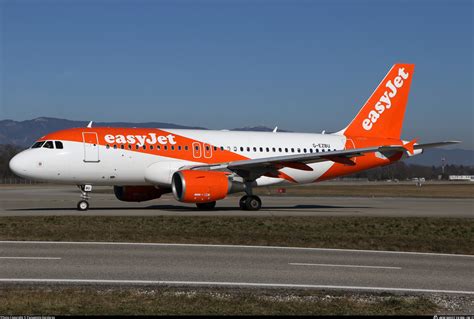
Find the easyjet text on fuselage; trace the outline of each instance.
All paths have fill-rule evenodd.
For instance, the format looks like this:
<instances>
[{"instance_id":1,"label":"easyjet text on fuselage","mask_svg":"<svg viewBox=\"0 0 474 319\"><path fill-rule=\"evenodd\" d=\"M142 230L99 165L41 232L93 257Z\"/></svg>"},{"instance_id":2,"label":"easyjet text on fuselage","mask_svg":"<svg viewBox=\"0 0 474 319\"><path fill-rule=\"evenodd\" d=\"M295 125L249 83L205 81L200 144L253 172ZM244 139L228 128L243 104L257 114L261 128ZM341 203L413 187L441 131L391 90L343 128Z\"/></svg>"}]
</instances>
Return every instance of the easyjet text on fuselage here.
<instances>
[{"instance_id":1,"label":"easyjet text on fuselage","mask_svg":"<svg viewBox=\"0 0 474 319\"><path fill-rule=\"evenodd\" d=\"M155 133L149 133L146 135L123 135L119 134L117 135L108 134L104 136L106 143L111 144L135 144L141 145L148 144L152 145L157 144L166 145L164 144L169 144L173 145L177 143L175 140L175 136L171 134L166 135L158 135Z\"/></svg>"}]
</instances>

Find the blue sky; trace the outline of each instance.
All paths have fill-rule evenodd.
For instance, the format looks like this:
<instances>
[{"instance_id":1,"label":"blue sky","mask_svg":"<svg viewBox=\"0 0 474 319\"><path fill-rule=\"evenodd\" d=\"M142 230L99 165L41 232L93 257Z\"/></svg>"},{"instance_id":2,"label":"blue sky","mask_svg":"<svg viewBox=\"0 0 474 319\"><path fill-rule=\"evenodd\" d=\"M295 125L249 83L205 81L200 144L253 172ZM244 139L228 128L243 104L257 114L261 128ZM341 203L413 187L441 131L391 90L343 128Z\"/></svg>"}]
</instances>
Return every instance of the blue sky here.
<instances>
[{"instance_id":1,"label":"blue sky","mask_svg":"<svg viewBox=\"0 0 474 319\"><path fill-rule=\"evenodd\" d=\"M473 132L473 1L281 1L259 0L188 1L38 0L0 0L1 20L0 93L1 119L23 120L43 116L102 121L158 121L220 129L256 125L274 126L304 132L334 131L343 127L351 120L394 62L416 63L403 134L405 138L419 137L423 141L458 139L465 141L460 147L474 149Z\"/></svg>"}]
</instances>

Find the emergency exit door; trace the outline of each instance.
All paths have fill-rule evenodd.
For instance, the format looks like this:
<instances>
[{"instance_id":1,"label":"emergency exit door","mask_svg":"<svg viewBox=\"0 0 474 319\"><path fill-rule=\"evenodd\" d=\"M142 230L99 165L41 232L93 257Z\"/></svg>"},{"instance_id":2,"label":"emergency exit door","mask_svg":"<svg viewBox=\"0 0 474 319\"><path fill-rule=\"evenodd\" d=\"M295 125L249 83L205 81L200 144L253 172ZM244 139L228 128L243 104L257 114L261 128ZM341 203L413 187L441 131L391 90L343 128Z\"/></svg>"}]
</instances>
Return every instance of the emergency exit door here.
<instances>
[{"instance_id":1,"label":"emergency exit door","mask_svg":"<svg viewBox=\"0 0 474 319\"><path fill-rule=\"evenodd\" d=\"M98 137L96 132L83 132L82 135L83 135L84 153L84 162L99 162L99 156Z\"/></svg>"}]
</instances>

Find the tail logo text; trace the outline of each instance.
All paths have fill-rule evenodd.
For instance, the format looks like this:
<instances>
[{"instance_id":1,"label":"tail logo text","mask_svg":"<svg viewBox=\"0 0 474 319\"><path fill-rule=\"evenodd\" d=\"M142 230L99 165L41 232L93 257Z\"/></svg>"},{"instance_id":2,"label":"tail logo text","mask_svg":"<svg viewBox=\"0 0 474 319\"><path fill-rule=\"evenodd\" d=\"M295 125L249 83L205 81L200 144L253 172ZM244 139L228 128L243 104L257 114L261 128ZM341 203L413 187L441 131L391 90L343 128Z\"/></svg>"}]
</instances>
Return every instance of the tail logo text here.
<instances>
[{"instance_id":1,"label":"tail logo text","mask_svg":"<svg viewBox=\"0 0 474 319\"><path fill-rule=\"evenodd\" d=\"M405 72L404 68L398 68L398 75L392 80L391 78L386 84L387 89L377 102L372 110L368 113L367 117L362 122L362 126L366 131L370 131L375 123L376 123L381 116L384 111L390 109L392 106L392 100L397 94L399 89L403 86L404 82L408 77L409 73Z\"/></svg>"}]
</instances>

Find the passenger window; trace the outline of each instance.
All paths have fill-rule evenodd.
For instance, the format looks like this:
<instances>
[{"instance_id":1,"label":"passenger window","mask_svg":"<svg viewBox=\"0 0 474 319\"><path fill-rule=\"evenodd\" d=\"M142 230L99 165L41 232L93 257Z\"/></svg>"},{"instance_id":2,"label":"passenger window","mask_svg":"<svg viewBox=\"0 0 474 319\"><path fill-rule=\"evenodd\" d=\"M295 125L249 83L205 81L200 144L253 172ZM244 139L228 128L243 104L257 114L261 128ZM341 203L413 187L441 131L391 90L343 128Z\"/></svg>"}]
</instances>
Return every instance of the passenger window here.
<instances>
[{"instance_id":1,"label":"passenger window","mask_svg":"<svg viewBox=\"0 0 474 319\"><path fill-rule=\"evenodd\" d=\"M298 147L297 152L300 153L301 151L300 147L299 149Z\"/></svg>"},{"instance_id":2,"label":"passenger window","mask_svg":"<svg viewBox=\"0 0 474 319\"><path fill-rule=\"evenodd\" d=\"M269 148L267 146L266 151L266 152L270 152Z\"/></svg>"},{"instance_id":3,"label":"passenger window","mask_svg":"<svg viewBox=\"0 0 474 319\"><path fill-rule=\"evenodd\" d=\"M250 147L247 147L247 152L250 152Z\"/></svg>"},{"instance_id":4,"label":"passenger window","mask_svg":"<svg viewBox=\"0 0 474 319\"><path fill-rule=\"evenodd\" d=\"M110 145L108 143L106 146L106 149L109 149L110 147Z\"/></svg>"},{"instance_id":5,"label":"passenger window","mask_svg":"<svg viewBox=\"0 0 474 319\"><path fill-rule=\"evenodd\" d=\"M159 145L157 145L156 149L159 150L161 149L161 146Z\"/></svg>"},{"instance_id":6,"label":"passenger window","mask_svg":"<svg viewBox=\"0 0 474 319\"><path fill-rule=\"evenodd\" d=\"M224 147L223 146L220 147L222 152L223 150L224 152Z\"/></svg>"},{"instance_id":7,"label":"passenger window","mask_svg":"<svg viewBox=\"0 0 474 319\"><path fill-rule=\"evenodd\" d=\"M236 146L234 146L233 150L234 148L234 151L237 151L238 150Z\"/></svg>"},{"instance_id":8,"label":"passenger window","mask_svg":"<svg viewBox=\"0 0 474 319\"><path fill-rule=\"evenodd\" d=\"M303 150L305 154L307 152L306 148Z\"/></svg>"},{"instance_id":9,"label":"passenger window","mask_svg":"<svg viewBox=\"0 0 474 319\"><path fill-rule=\"evenodd\" d=\"M166 144L164 147L164 150L167 150L168 148L168 146Z\"/></svg>"},{"instance_id":10,"label":"passenger window","mask_svg":"<svg viewBox=\"0 0 474 319\"><path fill-rule=\"evenodd\" d=\"M217 151L217 147L215 146L213 147L214 151Z\"/></svg>"},{"instance_id":11,"label":"passenger window","mask_svg":"<svg viewBox=\"0 0 474 319\"><path fill-rule=\"evenodd\" d=\"M171 150L175 150L175 148L173 144L171 147Z\"/></svg>"},{"instance_id":12,"label":"passenger window","mask_svg":"<svg viewBox=\"0 0 474 319\"><path fill-rule=\"evenodd\" d=\"M285 148L285 153L288 153L288 148Z\"/></svg>"},{"instance_id":13,"label":"passenger window","mask_svg":"<svg viewBox=\"0 0 474 319\"><path fill-rule=\"evenodd\" d=\"M282 152L282 148L278 148L279 152L281 153Z\"/></svg>"},{"instance_id":14,"label":"passenger window","mask_svg":"<svg viewBox=\"0 0 474 319\"><path fill-rule=\"evenodd\" d=\"M63 149L63 143L60 141L55 141L55 148L58 149Z\"/></svg>"},{"instance_id":15,"label":"passenger window","mask_svg":"<svg viewBox=\"0 0 474 319\"><path fill-rule=\"evenodd\" d=\"M272 149L273 152L276 152L276 148L274 146Z\"/></svg>"},{"instance_id":16,"label":"passenger window","mask_svg":"<svg viewBox=\"0 0 474 319\"><path fill-rule=\"evenodd\" d=\"M43 148L53 149L54 147L53 142L51 141L46 141L43 146Z\"/></svg>"},{"instance_id":17,"label":"passenger window","mask_svg":"<svg viewBox=\"0 0 474 319\"><path fill-rule=\"evenodd\" d=\"M132 149L132 145L130 144L128 144L128 149L131 150Z\"/></svg>"},{"instance_id":18,"label":"passenger window","mask_svg":"<svg viewBox=\"0 0 474 319\"><path fill-rule=\"evenodd\" d=\"M114 145L113 148L116 149L117 149L117 145Z\"/></svg>"},{"instance_id":19,"label":"passenger window","mask_svg":"<svg viewBox=\"0 0 474 319\"><path fill-rule=\"evenodd\" d=\"M244 148L242 147L240 147L240 151L243 152L244 150Z\"/></svg>"},{"instance_id":20,"label":"passenger window","mask_svg":"<svg viewBox=\"0 0 474 319\"><path fill-rule=\"evenodd\" d=\"M188 152L188 148L189 149L187 145L185 147L186 152L187 150Z\"/></svg>"},{"instance_id":21,"label":"passenger window","mask_svg":"<svg viewBox=\"0 0 474 319\"><path fill-rule=\"evenodd\" d=\"M178 150L181 151L182 147L180 146L178 146Z\"/></svg>"},{"instance_id":22,"label":"passenger window","mask_svg":"<svg viewBox=\"0 0 474 319\"><path fill-rule=\"evenodd\" d=\"M291 152L294 153L294 148L291 148Z\"/></svg>"},{"instance_id":23,"label":"passenger window","mask_svg":"<svg viewBox=\"0 0 474 319\"><path fill-rule=\"evenodd\" d=\"M152 145L150 145L150 150L153 150L154 148L154 146Z\"/></svg>"},{"instance_id":24,"label":"passenger window","mask_svg":"<svg viewBox=\"0 0 474 319\"><path fill-rule=\"evenodd\" d=\"M139 145L137 143L135 146L136 150L140 149L139 148Z\"/></svg>"},{"instance_id":25,"label":"passenger window","mask_svg":"<svg viewBox=\"0 0 474 319\"><path fill-rule=\"evenodd\" d=\"M124 145L123 144L119 147L122 149L124 149Z\"/></svg>"},{"instance_id":26,"label":"passenger window","mask_svg":"<svg viewBox=\"0 0 474 319\"><path fill-rule=\"evenodd\" d=\"M313 149L309 149L310 153L313 153Z\"/></svg>"},{"instance_id":27,"label":"passenger window","mask_svg":"<svg viewBox=\"0 0 474 319\"><path fill-rule=\"evenodd\" d=\"M253 147L253 151L256 152L257 150L257 148L255 147Z\"/></svg>"}]
</instances>

